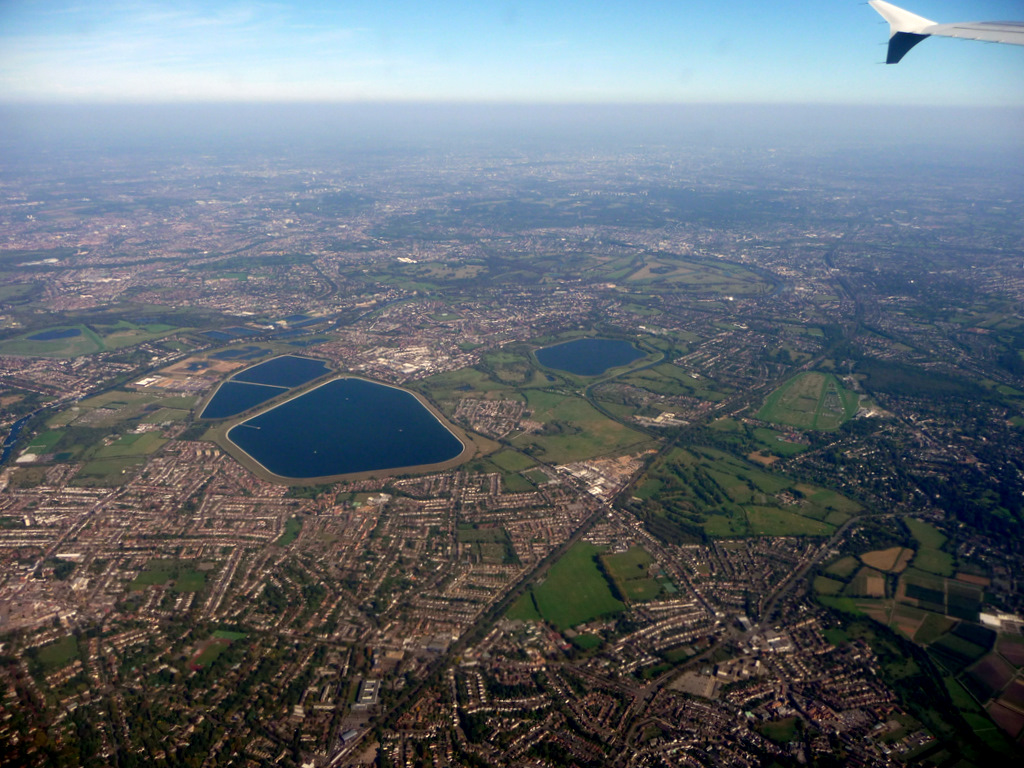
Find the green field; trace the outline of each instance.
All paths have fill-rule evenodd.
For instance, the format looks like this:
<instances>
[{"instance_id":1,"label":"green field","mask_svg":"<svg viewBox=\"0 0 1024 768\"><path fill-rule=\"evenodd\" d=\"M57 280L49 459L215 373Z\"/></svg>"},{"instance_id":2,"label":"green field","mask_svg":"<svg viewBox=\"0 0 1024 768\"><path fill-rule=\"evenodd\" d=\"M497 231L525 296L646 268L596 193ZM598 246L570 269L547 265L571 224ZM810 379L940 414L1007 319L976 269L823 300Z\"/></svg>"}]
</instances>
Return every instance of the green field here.
<instances>
[{"instance_id":1,"label":"green field","mask_svg":"<svg viewBox=\"0 0 1024 768\"><path fill-rule=\"evenodd\" d=\"M952 576L954 573L954 560L952 555L942 551L922 548L916 554L912 561L914 567L927 572L943 576Z\"/></svg>"},{"instance_id":2,"label":"green field","mask_svg":"<svg viewBox=\"0 0 1024 768\"><path fill-rule=\"evenodd\" d=\"M559 560L551 567L543 583L532 589L538 611L545 620L557 627L560 631L595 619L619 613L625 608L624 604L613 596L607 581L598 568L595 556L602 552L602 548L583 542L578 542Z\"/></svg>"},{"instance_id":3,"label":"green field","mask_svg":"<svg viewBox=\"0 0 1024 768\"><path fill-rule=\"evenodd\" d=\"M612 554L604 554L599 556L606 573L612 580L621 595L631 602L640 602L656 598L662 591L662 585L651 576L651 567L654 563L653 558L641 547L633 546L627 552Z\"/></svg>"},{"instance_id":4,"label":"green field","mask_svg":"<svg viewBox=\"0 0 1024 768\"><path fill-rule=\"evenodd\" d=\"M536 466L536 461L525 455L513 450L506 449L493 454L488 457L489 461L502 470L509 472L519 472Z\"/></svg>"},{"instance_id":5,"label":"green field","mask_svg":"<svg viewBox=\"0 0 1024 768\"><path fill-rule=\"evenodd\" d=\"M643 285L651 292L672 291L685 291L689 293L729 295L754 295L766 293L771 289L770 284L751 271L739 265L709 262L668 253L659 253L645 256L641 265L625 278L628 282Z\"/></svg>"},{"instance_id":6,"label":"green field","mask_svg":"<svg viewBox=\"0 0 1024 768\"><path fill-rule=\"evenodd\" d=\"M142 458L120 458L118 459L96 460L86 462L72 480L72 485L88 487L115 487L123 485L127 477L144 462Z\"/></svg>"},{"instance_id":7,"label":"green field","mask_svg":"<svg viewBox=\"0 0 1024 768\"><path fill-rule=\"evenodd\" d=\"M71 425L97 428L114 427L120 424L151 421L150 417L164 409L187 413L194 404L197 398L190 395L182 396L151 392L139 392L127 390L114 390L85 399L51 417L47 423L52 429Z\"/></svg>"},{"instance_id":8,"label":"green field","mask_svg":"<svg viewBox=\"0 0 1024 768\"><path fill-rule=\"evenodd\" d=\"M920 543L922 547L932 549L940 549L946 541L946 536L939 531L933 526L925 522L909 517L903 520L913 536Z\"/></svg>"},{"instance_id":9,"label":"green field","mask_svg":"<svg viewBox=\"0 0 1024 768\"><path fill-rule=\"evenodd\" d=\"M129 591L140 591L150 586L163 585L173 581L172 592L200 592L205 586L205 573L195 570L189 562L172 559L155 559L148 562L145 567L129 585Z\"/></svg>"},{"instance_id":10,"label":"green field","mask_svg":"<svg viewBox=\"0 0 1024 768\"><path fill-rule=\"evenodd\" d=\"M40 454L50 453L63 436L63 432L59 430L48 430L35 438L29 445L26 450L31 453Z\"/></svg>"},{"instance_id":11,"label":"green field","mask_svg":"<svg viewBox=\"0 0 1024 768\"><path fill-rule=\"evenodd\" d=\"M83 325L66 325L34 330L16 338L0 342L0 354L69 358L130 346L158 339L183 329L176 326L161 324L138 325L123 320L111 325L98 325L93 328ZM61 339L45 340L33 340L28 337L45 332L78 329L79 335Z\"/></svg>"},{"instance_id":12,"label":"green field","mask_svg":"<svg viewBox=\"0 0 1024 768\"><path fill-rule=\"evenodd\" d=\"M846 555L828 566L825 571L828 574L835 575L842 579L848 578L856 572L860 566L860 561L855 557Z\"/></svg>"},{"instance_id":13,"label":"green field","mask_svg":"<svg viewBox=\"0 0 1024 768\"><path fill-rule=\"evenodd\" d=\"M545 424L544 432L537 434L522 434L512 437L511 442L518 448L546 463L561 464L602 456L636 452L651 446L651 441L647 436L609 419L597 411L584 398L537 390L527 390L528 407L534 412L532 418Z\"/></svg>"},{"instance_id":14,"label":"green field","mask_svg":"<svg viewBox=\"0 0 1024 768\"><path fill-rule=\"evenodd\" d=\"M757 417L768 422L788 425L799 429L834 430L857 413L858 397L856 393L842 387L835 375L818 372L804 372L791 379L768 396Z\"/></svg>"},{"instance_id":15,"label":"green field","mask_svg":"<svg viewBox=\"0 0 1024 768\"><path fill-rule=\"evenodd\" d=\"M70 326L56 326L44 329L37 329L20 337L0 342L0 354L49 357L68 358L95 353L103 350L104 346L100 337L84 325L74 325ZM45 341L28 339L28 337L44 332L70 330L77 329L80 333L76 336Z\"/></svg>"},{"instance_id":16,"label":"green field","mask_svg":"<svg viewBox=\"0 0 1024 768\"><path fill-rule=\"evenodd\" d=\"M756 506L746 507L746 511L750 533L754 535L777 536L829 535L835 530L834 526L782 509Z\"/></svg>"},{"instance_id":17,"label":"green field","mask_svg":"<svg viewBox=\"0 0 1024 768\"><path fill-rule=\"evenodd\" d=\"M783 433L767 428L762 427L754 429L754 438L769 451L781 457L788 457L796 455L807 450L809 446L805 444L786 441Z\"/></svg>"},{"instance_id":18,"label":"green field","mask_svg":"<svg viewBox=\"0 0 1024 768\"><path fill-rule=\"evenodd\" d=\"M714 448L692 446L687 449L675 448L667 452L651 465L635 486L634 493L641 502L638 512L651 532L669 541L691 541L702 536L725 537L744 535L827 535L861 508L858 504L836 492L797 482L783 475L773 473L754 463Z\"/></svg>"},{"instance_id":19,"label":"green field","mask_svg":"<svg viewBox=\"0 0 1024 768\"><path fill-rule=\"evenodd\" d=\"M816 592L825 595L839 595L845 586L844 582L839 581L823 576L816 576L813 582L813 586Z\"/></svg>"},{"instance_id":20,"label":"green field","mask_svg":"<svg viewBox=\"0 0 1024 768\"><path fill-rule=\"evenodd\" d=\"M671 363L663 363L658 365L616 378L618 382L629 384L656 394L667 396L689 396L717 402L724 399L732 389L718 385L714 380L702 375L697 375Z\"/></svg>"},{"instance_id":21,"label":"green field","mask_svg":"<svg viewBox=\"0 0 1024 768\"><path fill-rule=\"evenodd\" d=\"M79 651L77 641L74 635L68 635L58 640L39 648L36 657L46 673L63 667L78 657Z\"/></svg>"},{"instance_id":22,"label":"green field","mask_svg":"<svg viewBox=\"0 0 1024 768\"><path fill-rule=\"evenodd\" d=\"M284 530L280 537L274 542L278 546L287 546L297 539L300 530L302 526L302 519L298 517L293 517L286 521Z\"/></svg>"},{"instance_id":23,"label":"green field","mask_svg":"<svg viewBox=\"0 0 1024 768\"><path fill-rule=\"evenodd\" d=\"M505 617L511 620L530 621L542 621L543 619L536 606L532 590L528 590L515 601L509 608Z\"/></svg>"},{"instance_id":24,"label":"green field","mask_svg":"<svg viewBox=\"0 0 1024 768\"><path fill-rule=\"evenodd\" d=\"M135 433L124 435L110 445L99 448L95 453L95 458L99 460L136 457L141 457L154 453L162 447L168 441L160 437L159 433L153 432Z\"/></svg>"},{"instance_id":25,"label":"green field","mask_svg":"<svg viewBox=\"0 0 1024 768\"><path fill-rule=\"evenodd\" d=\"M779 720L771 721L760 724L756 729L767 738L781 744L785 744L795 740L800 732L800 719L794 716Z\"/></svg>"},{"instance_id":26,"label":"green field","mask_svg":"<svg viewBox=\"0 0 1024 768\"><path fill-rule=\"evenodd\" d=\"M479 562L491 564L499 564L517 561L512 544L504 528L499 525L467 524L459 524L456 533L456 538L459 543L467 546L463 546L463 553L471 553Z\"/></svg>"},{"instance_id":27,"label":"green field","mask_svg":"<svg viewBox=\"0 0 1024 768\"><path fill-rule=\"evenodd\" d=\"M912 562L913 567L923 571L942 576L952 576L954 572L954 558L950 553L940 550L948 538L930 524L913 518L905 518L904 522L920 546Z\"/></svg>"}]
</instances>

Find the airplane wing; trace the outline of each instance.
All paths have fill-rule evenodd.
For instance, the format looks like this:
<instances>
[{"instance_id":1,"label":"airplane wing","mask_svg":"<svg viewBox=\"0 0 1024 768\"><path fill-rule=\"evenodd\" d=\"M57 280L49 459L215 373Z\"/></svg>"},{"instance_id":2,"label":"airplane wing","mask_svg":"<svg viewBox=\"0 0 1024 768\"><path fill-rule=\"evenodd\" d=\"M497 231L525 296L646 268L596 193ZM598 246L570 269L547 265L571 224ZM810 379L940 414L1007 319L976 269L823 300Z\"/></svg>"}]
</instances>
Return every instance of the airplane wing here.
<instances>
[{"instance_id":1,"label":"airplane wing","mask_svg":"<svg viewBox=\"0 0 1024 768\"><path fill-rule=\"evenodd\" d=\"M909 12L882 0L869 0L869 4L890 24L890 36L886 64L896 64L918 43L932 35L1019 45L1024 45L1024 21L964 22L940 24Z\"/></svg>"}]
</instances>

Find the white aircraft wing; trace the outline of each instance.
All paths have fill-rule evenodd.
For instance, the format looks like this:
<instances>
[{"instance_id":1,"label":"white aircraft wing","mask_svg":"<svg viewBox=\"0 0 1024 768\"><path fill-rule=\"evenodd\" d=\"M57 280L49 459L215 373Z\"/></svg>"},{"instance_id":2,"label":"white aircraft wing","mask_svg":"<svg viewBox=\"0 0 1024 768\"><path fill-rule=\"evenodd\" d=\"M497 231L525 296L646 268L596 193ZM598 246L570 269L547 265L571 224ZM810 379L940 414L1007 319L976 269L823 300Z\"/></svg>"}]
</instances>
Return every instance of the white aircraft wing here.
<instances>
[{"instance_id":1,"label":"white aircraft wing","mask_svg":"<svg viewBox=\"0 0 1024 768\"><path fill-rule=\"evenodd\" d=\"M886 64L897 64L909 50L926 38L933 35L1000 43L1024 45L1024 22L1017 21L967 22L940 24L909 12L882 0L869 0L869 4L890 24L890 36Z\"/></svg>"}]
</instances>

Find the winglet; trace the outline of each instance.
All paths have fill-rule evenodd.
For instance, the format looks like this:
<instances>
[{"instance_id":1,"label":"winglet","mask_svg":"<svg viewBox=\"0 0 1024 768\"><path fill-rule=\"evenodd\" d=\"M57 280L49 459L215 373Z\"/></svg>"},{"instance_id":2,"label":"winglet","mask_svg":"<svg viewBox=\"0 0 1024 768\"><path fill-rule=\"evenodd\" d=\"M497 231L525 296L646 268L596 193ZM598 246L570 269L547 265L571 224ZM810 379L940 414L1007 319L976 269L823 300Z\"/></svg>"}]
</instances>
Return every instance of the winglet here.
<instances>
[{"instance_id":1,"label":"winglet","mask_svg":"<svg viewBox=\"0 0 1024 768\"><path fill-rule=\"evenodd\" d=\"M935 22L907 11L882 0L869 0L869 4L890 24L890 36L886 64L896 64L917 44L930 35L925 30L936 25Z\"/></svg>"}]
</instances>

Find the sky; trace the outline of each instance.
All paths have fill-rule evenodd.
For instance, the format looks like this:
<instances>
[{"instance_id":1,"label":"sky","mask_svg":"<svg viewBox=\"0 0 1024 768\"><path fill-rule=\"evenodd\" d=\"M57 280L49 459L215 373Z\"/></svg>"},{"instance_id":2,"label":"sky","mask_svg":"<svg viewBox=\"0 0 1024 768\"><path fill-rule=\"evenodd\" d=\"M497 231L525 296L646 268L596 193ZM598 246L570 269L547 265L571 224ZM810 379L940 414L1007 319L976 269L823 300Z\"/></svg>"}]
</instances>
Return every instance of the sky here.
<instances>
[{"instance_id":1,"label":"sky","mask_svg":"<svg viewBox=\"0 0 1024 768\"><path fill-rule=\"evenodd\" d=\"M1024 107L1024 47L935 38L922 43L897 66L883 66L889 27L869 6L857 0L671 0L526 0L426 2L422 0L202 0L0 0L0 103L124 103L276 101L379 102L725 104L893 104ZM905 8L937 22L1024 19L1024 0L904 0Z\"/></svg>"}]
</instances>

